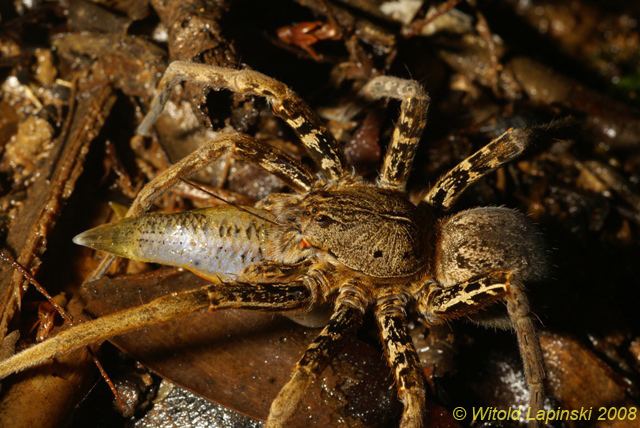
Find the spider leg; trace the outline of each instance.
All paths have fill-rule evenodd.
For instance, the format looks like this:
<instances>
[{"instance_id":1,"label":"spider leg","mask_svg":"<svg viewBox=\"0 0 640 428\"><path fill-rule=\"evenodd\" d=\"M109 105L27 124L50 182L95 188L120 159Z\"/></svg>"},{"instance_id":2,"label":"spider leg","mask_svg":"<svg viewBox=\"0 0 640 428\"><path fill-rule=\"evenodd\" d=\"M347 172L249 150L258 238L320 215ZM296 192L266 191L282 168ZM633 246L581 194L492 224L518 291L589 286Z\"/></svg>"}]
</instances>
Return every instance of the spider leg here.
<instances>
[{"instance_id":1,"label":"spider leg","mask_svg":"<svg viewBox=\"0 0 640 428\"><path fill-rule=\"evenodd\" d=\"M451 207L466 188L490 172L520 155L529 146L531 132L524 129L510 129L465 159L439 179L423 200L430 205L438 209L446 210Z\"/></svg>"},{"instance_id":2,"label":"spider leg","mask_svg":"<svg viewBox=\"0 0 640 428\"><path fill-rule=\"evenodd\" d=\"M401 100L400 115L394 130L393 135L385 156L380 176L380 187L403 190L406 185L418 144L426 123L426 116L430 100L422 85L413 80L408 80L390 76L378 76L369 81L363 88L361 92L365 98L376 99L388 97Z\"/></svg>"},{"instance_id":3,"label":"spider leg","mask_svg":"<svg viewBox=\"0 0 640 428\"><path fill-rule=\"evenodd\" d=\"M308 308L312 302L312 290L305 284L304 280L288 283L264 284L255 285L240 283L209 284L193 290L165 295L145 304L121 311L73 326L46 340L0 362L0 379L41 363L50 358L142 327L167 321L204 309L255 309L265 311L285 311Z\"/></svg>"},{"instance_id":4,"label":"spider leg","mask_svg":"<svg viewBox=\"0 0 640 428\"><path fill-rule=\"evenodd\" d=\"M529 401L530 415L536 415L539 410L543 409L545 397L544 384L545 376L544 361L540 341L531 314L528 299L522 285L515 280L510 286L506 296L507 308L511 321L516 333L524 368L525 378L528 385L530 396ZM528 425L533 428L539 426L537 421L533 420Z\"/></svg>"},{"instance_id":5,"label":"spider leg","mask_svg":"<svg viewBox=\"0 0 640 428\"><path fill-rule=\"evenodd\" d=\"M178 84L185 81L197 83L216 90L225 89L239 93L265 97L271 105L273 112L295 130L309 154L327 179L337 179L343 174L343 166L335 139L315 114L298 95L282 83L256 71L225 68L182 61L174 61L168 67L158 85L160 93L153 99L149 112L138 128L138 134L147 135L163 109L169 97L171 89Z\"/></svg>"},{"instance_id":6,"label":"spider leg","mask_svg":"<svg viewBox=\"0 0 640 428\"><path fill-rule=\"evenodd\" d=\"M309 191L314 180L312 175L301 165L283 152L273 147L266 148L251 137L239 133L231 132L219 134L216 139L204 145L188 155L157 176L143 187L128 210L126 216L131 217L139 216L148 210L159 197L182 179L194 174L231 149L236 158L255 163L267 171L281 178L294 189L300 192ZM102 260L100 264L94 271L88 280L95 280L103 275L115 259L114 255L107 255Z\"/></svg>"},{"instance_id":7,"label":"spider leg","mask_svg":"<svg viewBox=\"0 0 640 428\"><path fill-rule=\"evenodd\" d=\"M394 290L386 290L377 298L375 314L387 361L393 371L399 400L403 403L403 411L400 423L400 428L418 428L423 426L425 402L425 389L422 371L418 356L407 328L407 323L405 307L408 300L407 296Z\"/></svg>"},{"instance_id":8,"label":"spider leg","mask_svg":"<svg viewBox=\"0 0 640 428\"><path fill-rule=\"evenodd\" d=\"M429 324L435 324L473 313L484 307L501 299L505 299L507 304L507 310L516 333L524 368L525 376L530 394L529 406L531 415L536 415L543 407L545 395L544 390L545 371L540 342L531 315L528 301L522 285L517 280L512 280L510 272L498 271L479 276L464 282L445 287L438 285L435 281L431 281L424 285L417 295L418 309ZM534 419L528 422L532 428L539 426Z\"/></svg>"},{"instance_id":9,"label":"spider leg","mask_svg":"<svg viewBox=\"0 0 640 428\"><path fill-rule=\"evenodd\" d=\"M497 271L475 277L463 282L444 287L432 279L422 287L416 296L418 310L425 318L429 324L436 324L457 318L479 310L505 297L508 291L510 283L510 272Z\"/></svg>"},{"instance_id":10,"label":"spider leg","mask_svg":"<svg viewBox=\"0 0 640 428\"><path fill-rule=\"evenodd\" d=\"M335 303L335 309L328 323L309 346L297 364L289 381L281 390L271 405L266 427L271 428L286 426L287 421L295 411L306 389L311 383L325 368L340 347L346 334L354 330L360 325L368 303L366 291L356 283L350 282L341 287Z\"/></svg>"},{"instance_id":11,"label":"spider leg","mask_svg":"<svg viewBox=\"0 0 640 428\"><path fill-rule=\"evenodd\" d=\"M314 180L312 175L300 164L282 151L273 147L266 148L251 137L235 132L221 133L217 138L191 153L154 178L141 190L127 213L127 217L140 215L148 209L157 198L182 178L186 178L205 167L226 152L231 149L238 159L254 162L267 171L281 178L296 191L305 192L309 190Z\"/></svg>"}]
</instances>

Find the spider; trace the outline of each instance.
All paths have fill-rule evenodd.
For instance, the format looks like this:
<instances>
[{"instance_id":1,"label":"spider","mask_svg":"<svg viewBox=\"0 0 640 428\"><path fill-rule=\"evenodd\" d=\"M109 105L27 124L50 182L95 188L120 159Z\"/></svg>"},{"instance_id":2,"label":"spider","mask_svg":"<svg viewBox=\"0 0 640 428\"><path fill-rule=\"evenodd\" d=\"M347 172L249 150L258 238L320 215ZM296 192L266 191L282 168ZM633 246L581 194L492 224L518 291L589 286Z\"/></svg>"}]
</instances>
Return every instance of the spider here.
<instances>
[{"instance_id":1,"label":"spider","mask_svg":"<svg viewBox=\"0 0 640 428\"><path fill-rule=\"evenodd\" d=\"M540 236L522 213L503 207L472 208L451 215L447 213L466 187L523 152L532 139L532 130L511 128L443 175L417 205L410 201L405 189L415 152L425 124L430 99L419 83L390 76L376 76L361 89L361 96L371 101L388 98L401 100L400 112L377 183L368 182L346 170L336 142L311 109L286 85L256 71L229 69L187 62L171 62L160 82L158 92L137 132L146 136L163 109L173 86L188 80L207 87L266 97L274 113L294 129L318 170L316 175L285 153L237 132L225 132L177 163L148 183L136 197L125 219L80 233L73 242L112 254L101 263L104 272L115 256L182 267L210 281L206 286L157 298L149 303L76 325L41 343L0 362L0 378L65 352L147 325L173 319L198 310L236 308L280 312L307 326L325 326L296 364L291 377L271 405L267 427L282 427L294 412L306 388L328 364L345 336L357 329L369 307L373 309L381 341L403 408L400 427L419 427L423 425L426 396L422 370L407 328L407 309L412 305L428 326L465 316L490 325L512 325L516 332L530 394L531 412L536 412L543 405L545 375L540 345L523 284L544 277L545 263ZM145 213L160 194L228 151L244 161L253 162L284 180L294 192L270 195L253 206L230 205L169 214ZM507 314L481 311L499 301L506 302Z\"/></svg>"}]
</instances>

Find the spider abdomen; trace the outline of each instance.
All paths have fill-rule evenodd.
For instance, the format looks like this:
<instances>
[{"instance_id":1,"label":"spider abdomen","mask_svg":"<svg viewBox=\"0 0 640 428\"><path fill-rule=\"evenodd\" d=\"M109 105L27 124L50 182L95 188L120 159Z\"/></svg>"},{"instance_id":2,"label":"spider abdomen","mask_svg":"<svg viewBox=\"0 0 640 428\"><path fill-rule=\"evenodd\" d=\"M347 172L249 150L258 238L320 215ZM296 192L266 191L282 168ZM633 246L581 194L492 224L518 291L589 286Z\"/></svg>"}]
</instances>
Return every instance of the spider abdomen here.
<instances>
[{"instance_id":1,"label":"spider abdomen","mask_svg":"<svg viewBox=\"0 0 640 428\"><path fill-rule=\"evenodd\" d=\"M521 281L534 281L542 278L546 270L546 262L541 235L527 218L518 211L501 207L482 207L463 211L441 221L439 227L433 268L436 280L444 286L466 281L470 278L498 271L512 272L514 279Z\"/></svg>"}]
</instances>

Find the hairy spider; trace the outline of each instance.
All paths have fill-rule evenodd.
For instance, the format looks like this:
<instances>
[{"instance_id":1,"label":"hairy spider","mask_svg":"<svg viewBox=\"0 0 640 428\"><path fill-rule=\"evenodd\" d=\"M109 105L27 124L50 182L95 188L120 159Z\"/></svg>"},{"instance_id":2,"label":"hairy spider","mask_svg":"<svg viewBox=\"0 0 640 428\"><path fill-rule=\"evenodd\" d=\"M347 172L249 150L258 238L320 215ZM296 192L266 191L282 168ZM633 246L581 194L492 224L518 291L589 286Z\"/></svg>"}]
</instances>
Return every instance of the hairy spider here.
<instances>
[{"instance_id":1,"label":"hairy spider","mask_svg":"<svg viewBox=\"0 0 640 428\"><path fill-rule=\"evenodd\" d=\"M464 189L479 178L522 153L531 138L531 130L510 129L443 175L417 206L409 201L405 187L419 139L425 125L429 98L418 82L387 76L374 77L360 93L367 99L395 98L401 100L400 114L377 183L369 183L345 171L336 142L311 109L284 84L255 71L229 69L176 61L169 66L159 84L159 93L137 132L146 135L162 110L173 86L188 80L210 87L266 97L275 113L294 129L318 169L318 179L296 160L271 147L267 148L246 135L226 132L168 169L144 187L123 220L91 229L73 238L76 243L131 259L183 267L212 282L198 289L162 296L149 303L79 324L0 363L1 378L58 354L150 324L166 321L202 309L244 308L281 312L306 325L325 325L298 362L290 379L271 405L267 426L283 426L295 410L306 387L319 375L337 351L344 336L358 327L366 310L372 306L387 360L392 370L403 410L400 427L422 427L425 398L423 374L407 328L407 307L412 304L429 325L473 314L498 301L506 301L507 312L518 339L534 413L542 407L544 372L540 346L522 284L543 277L545 266L540 236L522 213L502 207L482 207L445 215ZM251 207L227 206L169 214L143 214L163 191L229 150L239 159L252 162L283 179L295 193L271 195ZM477 316L478 322L496 324L497 316ZM333 305L328 321L322 317L323 310ZM114 256L108 256L102 267L107 267Z\"/></svg>"}]
</instances>

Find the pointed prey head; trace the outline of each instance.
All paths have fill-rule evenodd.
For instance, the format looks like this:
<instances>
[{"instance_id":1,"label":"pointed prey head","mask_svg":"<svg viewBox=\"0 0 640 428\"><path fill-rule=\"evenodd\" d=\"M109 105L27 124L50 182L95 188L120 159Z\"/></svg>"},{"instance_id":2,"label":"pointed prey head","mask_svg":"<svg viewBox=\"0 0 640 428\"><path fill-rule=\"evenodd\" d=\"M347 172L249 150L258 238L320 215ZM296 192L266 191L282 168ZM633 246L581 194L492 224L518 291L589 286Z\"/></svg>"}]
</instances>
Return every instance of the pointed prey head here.
<instances>
[{"instance_id":1,"label":"pointed prey head","mask_svg":"<svg viewBox=\"0 0 640 428\"><path fill-rule=\"evenodd\" d=\"M88 247L122 257L136 259L135 241L131 238L137 234L138 223L134 217L129 219L123 219L117 222L101 225L83 232L75 236L72 241L76 244Z\"/></svg>"}]
</instances>

